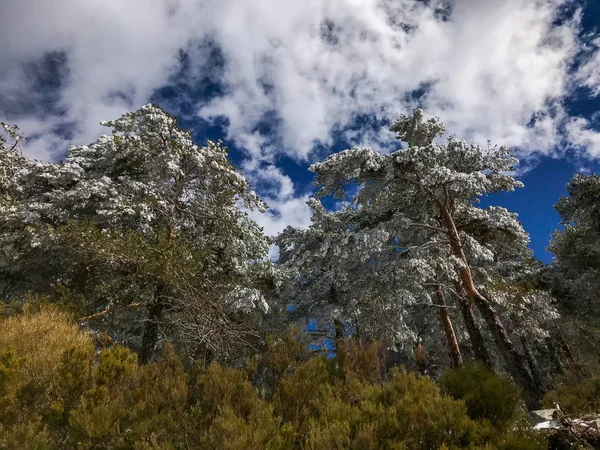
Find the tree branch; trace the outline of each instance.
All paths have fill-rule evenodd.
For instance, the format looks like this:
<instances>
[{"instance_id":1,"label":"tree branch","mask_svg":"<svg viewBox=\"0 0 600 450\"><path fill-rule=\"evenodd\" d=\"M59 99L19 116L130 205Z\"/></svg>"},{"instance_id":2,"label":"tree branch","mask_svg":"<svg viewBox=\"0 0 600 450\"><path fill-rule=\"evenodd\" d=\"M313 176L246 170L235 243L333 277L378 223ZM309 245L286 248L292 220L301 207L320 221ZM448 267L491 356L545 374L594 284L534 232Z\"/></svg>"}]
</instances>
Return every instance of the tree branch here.
<instances>
[{"instance_id":1,"label":"tree branch","mask_svg":"<svg viewBox=\"0 0 600 450\"><path fill-rule=\"evenodd\" d=\"M413 250L421 250L425 249L439 245L447 245L449 244L449 240L442 240L438 241L430 241L420 245L415 245L404 248L400 253L400 254L404 254L408 253ZM399 247L395 246L385 247L387 248L392 249L396 249Z\"/></svg>"},{"instance_id":2,"label":"tree branch","mask_svg":"<svg viewBox=\"0 0 600 450\"><path fill-rule=\"evenodd\" d=\"M439 227L429 225L425 224L416 223L412 223L408 226L413 227L418 227L428 229L446 234L448 234L448 232L446 229Z\"/></svg>"},{"instance_id":3,"label":"tree branch","mask_svg":"<svg viewBox=\"0 0 600 450\"><path fill-rule=\"evenodd\" d=\"M91 320L109 313L118 309L131 308L146 307L148 303L141 302L137 303L133 303L128 305L120 305L110 308L108 308L102 311L95 313L91 315L79 318L78 321L86 321Z\"/></svg>"}]
</instances>

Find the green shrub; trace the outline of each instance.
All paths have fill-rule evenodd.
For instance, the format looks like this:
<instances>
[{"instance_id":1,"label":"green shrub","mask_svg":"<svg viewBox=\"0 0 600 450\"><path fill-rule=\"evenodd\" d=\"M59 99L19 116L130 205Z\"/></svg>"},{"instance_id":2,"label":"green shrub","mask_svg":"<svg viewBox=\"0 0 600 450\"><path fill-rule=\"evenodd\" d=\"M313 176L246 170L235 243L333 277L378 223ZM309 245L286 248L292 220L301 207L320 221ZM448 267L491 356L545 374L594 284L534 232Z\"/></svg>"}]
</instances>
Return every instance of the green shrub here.
<instances>
[{"instance_id":1,"label":"green shrub","mask_svg":"<svg viewBox=\"0 0 600 450\"><path fill-rule=\"evenodd\" d=\"M580 371L573 369L569 370L555 380L553 388L546 394L542 402L546 407L551 408L558 403L562 411L568 414L576 414L595 413L600 411L600 366L595 366L584 371Z\"/></svg>"},{"instance_id":2,"label":"green shrub","mask_svg":"<svg viewBox=\"0 0 600 450\"><path fill-rule=\"evenodd\" d=\"M52 444L50 436L41 420L37 419L38 420L15 424L11 427L7 427L0 423L0 448L8 450L46 450L53 449L58 447Z\"/></svg>"},{"instance_id":3,"label":"green shrub","mask_svg":"<svg viewBox=\"0 0 600 450\"><path fill-rule=\"evenodd\" d=\"M93 347L90 335L81 331L65 314L52 307L46 307L33 312L7 318L3 320L0 329L0 349L13 348L22 360L19 371L19 382L21 386L33 382L51 389L53 384L58 380L57 373L64 352L69 349L82 349L89 350Z\"/></svg>"},{"instance_id":4,"label":"green shrub","mask_svg":"<svg viewBox=\"0 0 600 450\"><path fill-rule=\"evenodd\" d=\"M545 448L543 442L528 430L529 425L519 421L514 405L519 403L518 392L510 383L478 367L467 367L444 375L442 385L453 397L442 394L431 378L400 370L385 375L382 369L382 348L376 344L359 346L350 343L340 348L337 359L308 355L302 335L292 334L279 340L271 339L264 355L253 358L240 370L215 364L205 368L185 368L182 360L169 345L165 346L161 360L142 366L138 365L136 353L116 345L96 353L87 334L80 331L64 314L42 308L38 312L0 321L0 449L103 449L138 450L161 449L277 450L290 449L323 450L337 449L360 450L395 449L428 450L474 449L529 450ZM511 408L497 396L497 389L511 399ZM48 353L43 351L47 339Z\"/></svg>"},{"instance_id":5,"label":"green shrub","mask_svg":"<svg viewBox=\"0 0 600 450\"><path fill-rule=\"evenodd\" d=\"M536 433L531 430L531 424L524 422L512 428L511 432L505 432L499 435L495 441L495 447L499 450L546 450L548 447L545 437L541 434Z\"/></svg>"},{"instance_id":6,"label":"green shrub","mask_svg":"<svg viewBox=\"0 0 600 450\"><path fill-rule=\"evenodd\" d=\"M193 448L210 448L227 450L266 449L273 450L289 448L291 432L289 426L281 427L281 420L274 414L272 406L257 395L257 390L244 375L242 371L211 364L208 369L196 375L191 391L192 408L185 414L184 421L187 442Z\"/></svg>"},{"instance_id":7,"label":"green shrub","mask_svg":"<svg viewBox=\"0 0 600 450\"><path fill-rule=\"evenodd\" d=\"M432 379L404 371L394 371L386 382L381 371L382 351L377 345L355 347L349 343L343 350L342 357L328 360L323 357L313 357L297 365L295 370L283 376L275 391L274 402L276 413L281 415L282 419L294 427L294 448L303 448L316 450L335 449L378 449L383 448L436 449L445 444L449 448L468 448L476 443L484 443L485 437L477 432L478 424L469 417L464 403L442 395Z\"/></svg>"},{"instance_id":8,"label":"green shrub","mask_svg":"<svg viewBox=\"0 0 600 450\"><path fill-rule=\"evenodd\" d=\"M403 444L409 449L423 449L438 448L445 444L451 448L466 448L473 443L481 443L477 433L477 425L467 414L467 410L462 402L440 395L439 389L430 378L403 371L394 370L390 380L381 387L370 387L364 406L365 416L363 422L375 424L375 432L378 442L389 448L397 444Z\"/></svg>"},{"instance_id":9,"label":"green shrub","mask_svg":"<svg viewBox=\"0 0 600 450\"><path fill-rule=\"evenodd\" d=\"M470 362L459 368L446 371L440 378L439 383L442 391L456 399L464 401L470 417L477 420L487 420L495 427L504 427L517 418L521 409L522 403L519 389L508 380L495 374L479 363Z\"/></svg>"}]
</instances>

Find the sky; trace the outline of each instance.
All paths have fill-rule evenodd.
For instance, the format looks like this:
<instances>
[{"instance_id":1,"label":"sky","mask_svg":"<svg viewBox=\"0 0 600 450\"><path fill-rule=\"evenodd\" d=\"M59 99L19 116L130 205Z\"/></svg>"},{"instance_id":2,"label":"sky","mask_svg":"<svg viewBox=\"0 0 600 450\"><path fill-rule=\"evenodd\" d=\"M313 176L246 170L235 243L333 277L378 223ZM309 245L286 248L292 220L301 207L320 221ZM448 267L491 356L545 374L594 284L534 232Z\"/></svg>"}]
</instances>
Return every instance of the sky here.
<instances>
[{"instance_id":1,"label":"sky","mask_svg":"<svg viewBox=\"0 0 600 450\"><path fill-rule=\"evenodd\" d=\"M515 192L487 197L483 203L500 205L517 212L531 238L535 256L549 263L551 255L544 251L553 230L560 225L554 206L574 172L597 172L600 165L600 1L591 0L308 0L297 2L277 0L1 0L0 15L0 120L17 124L28 138L23 153L48 162L63 159L70 145L91 143L107 130L98 124L152 101L180 119L182 126L193 130L196 142L222 138L231 150L231 157L270 207L266 214L251 213L269 236L277 233L287 225L308 226L311 212L304 202L315 192L308 166L332 153L354 146L367 146L385 153L400 148L388 128L395 117L419 107L443 120L449 133L484 146L487 140L510 147L521 160L517 173L526 186Z\"/></svg>"}]
</instances>

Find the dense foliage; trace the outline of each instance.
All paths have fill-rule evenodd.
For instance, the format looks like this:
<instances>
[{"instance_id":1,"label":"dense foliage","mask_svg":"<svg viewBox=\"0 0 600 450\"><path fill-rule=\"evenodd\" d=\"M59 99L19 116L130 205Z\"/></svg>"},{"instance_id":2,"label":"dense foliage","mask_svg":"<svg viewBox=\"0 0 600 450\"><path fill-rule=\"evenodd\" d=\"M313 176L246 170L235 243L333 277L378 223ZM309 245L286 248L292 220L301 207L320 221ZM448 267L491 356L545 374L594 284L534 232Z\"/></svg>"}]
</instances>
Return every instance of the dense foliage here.
<instances>
[{"instance_id":1,"label":"dense foliage","mask_svg":"<svg viewBox=\"0 0 600 450\"><path fill-rule=\"evenodd\" d=\"M473 409L471 403L443 395L429 378L398 370L386 374L380 368L380 350L376 345L346 348L342 364L320 357L309 357L300 336L290 335L283 340L272 340L262 358L248 361L241 371L211 363L208 368L186 367L169 346L160 361L139 367L136 354L123 347L114 346L95 352L90 334L82 331L63 314L53 309L42 310L3 320L0 327L0 423L0 444L2 448L75 449L110 448L128 449L173 448L222 449L376 449L543 448L543 441L520 422L520 405L517 398L508 406L493 388L477 393L482 386L509 384L491 373L462 388L477 396L478 408ZM502 410L502 414L486 415L485 411Z\"/></svg>"},{"instance_id":2,"label":"dense foliage","mask_svg":"<svg viewBox=\"0 0 600 450\"><path fill-rule=\"evenodd\" d=\"M531 255L528 236L515 213L500 207L479 207L484 195L523 186L512 174L517 161L506 148L476 146L452 136L443 142L444 125L418 110L395 121L391 129L403 145L386 155L367 148L348 149L312 165L319 192L307 202L314 213L309 228L289 228L269 238L246 211L266 207L228 158L221 141L198 146L173 117L151 104L104 124L111 132L88 146L73 146L61 163L46 163L23 157L18 127L2 124L0 140L0 448L231 449L502 449L585 448L585 439L561 444L533 431L526 410L559 404L565 414L593 413L600 409L600 315L599 311L600 185L598 175L575 175L556 207L563 221L549 245L556 259L546 267ZM280 249L277 263L267 260L270 243ZM338 202L331 211L323 207L329 201Z\"/></svg>"},{"instance_id":3,"label":"dense foliage","mask_svg":"<svg viewBox=\"0 0 600 450\"><path fill-rule=\"evenodd\" d=\"M228 344L239 340L252 330L242 326L244 313L268 307L259 286L272 277L270 263L263 262L268 250L268 243L261 230L240 207L265 208L244 178L227 160L227 149L217 142L210 141L202 148L193 143L190 132L181 130L175 119L155 106L147 105L114 121L102 122L113 132L90 145L71 147L64 163L43 163L25 158L8 148L2 153L7 195L0 206L0 225L2 244L0 251L0 286L6 297L16 297L30 291L58 298L66 292L79 298L78 306L81 315L97 317L101 311L111 312L112 332L125 342L139 346L142 360L149 360L162 334L183 342L192 352L225 351ZM135 308L145 309L148 316L142 331L132 321Z\"/></svg>"},{"instance_id":4,"label":"dense foliage","mask_svg":"<svg viewBox=\"0 0 600 450\"><path fill-rule=\"evenodd\" d=\"M576 174L572 180L566 187L570 196L561 198L556 205L556 210L560 214L564 228L556 232L550 244L550 249L555 255L554 265L560 280L559 284L562 289L566 290L575 310L584 314L597 308L600 297L600 176L596 174L586 175Z\"/></svg>"},{"instance_id":5,"label":"dense foliage","mask_svg":"<svg viewBox=\"0 0 600 450\"><path fill-rule=\"evenodd\" d=\"M444 133L444 127L437 118L426 119L422 111L417 110L410 116L402 116L391 128L407 147L385 155L367 148L355 148L332 155L322 162L311 165L320 189L316 195L323 197L331 194L342 199L347 199L349 189L358 193L349 199L349 206L338 212L328 213L312 199L314 214L312 226L307 231L288 229L276 240L281 249L281 264L297 272L295 292L307 291L308 302L326 304L339 320L348 321L362 333L383 337L371 324L385 324L397 341L406 342L418 334L415 329L422 321L423 312L414 307L424 304L436 306L454 366L462 364L462 355L451 318L447 312L446 294L453 291L458 299L475 358L490 366L492 362L470 305L477 307L504 361L505 367L524 388L532 399L538 395L539 387L534 372L516 346L497 308L502 300L490 289L483 289L495 278L515 279L527 273L530 259L529 238L514 213L499 207L480 208L477 204L481 195L501 191L510 191L523 185L509 174L517 160L504 148L481 148L451 136L444 145L434 139ZM529 303L525 308L542 310L547 317L555 317L555 311L545 295L530 295L521 299L521 304ZM542 321L531 320L529 326L518 329L545 334ZM300 295L297 301L307 303Z\"/></svg>"}]
</instances>

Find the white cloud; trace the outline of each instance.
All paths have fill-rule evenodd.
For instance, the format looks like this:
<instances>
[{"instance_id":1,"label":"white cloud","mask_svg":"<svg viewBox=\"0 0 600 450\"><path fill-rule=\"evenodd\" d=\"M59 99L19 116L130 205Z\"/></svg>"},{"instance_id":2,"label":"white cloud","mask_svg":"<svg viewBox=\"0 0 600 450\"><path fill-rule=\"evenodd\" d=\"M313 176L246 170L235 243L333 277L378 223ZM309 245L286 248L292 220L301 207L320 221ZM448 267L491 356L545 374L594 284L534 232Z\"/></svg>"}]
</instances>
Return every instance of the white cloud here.
<instances>
[{"instance_id":1,"label":"white cloud","mask_svg":"<svg viewBox=\"0 0 600 450\"><path fill-rule=\"evenodd\" d=\"M259 186L262 197L270 208L263 215L257 211L249 212L250 216L263 228L266 235L273 236L279 233L289 224L304 227L309 225L312 212L306 203L309 198L309 194L298 195L293 182L289 176L283 173L281 169L273 165L268 165L245 170L246 176L254 186Z\"/></svg>"},{"instance_id":2,"label":"white cloud","mask_svg":"<svg viewBox=\"0 0 600 450\"><path fill-rule=\"evenodd\" d=\"M266 235L273 236L282 231L286 226L291 224L298 227L307 227L310 223L312 212L306 203L309 197L307 194L299 197L293 198L283 201L275 199L266 199L269 209L266 213L251 212L250 216L263 228Z\"/></svg>"},{"instance_id":3,"label":"white cloud","mask_svg":"<svg viewBox=\"0 0 600 450\"><path fill-rule=\"evenodd\" d=\"M30 135L42 134L42 138L32 143L27 152L43 159L48 159L65 151L66 145L74 141L78 143L93 141L103 131L99 124L101 120L117 117L131 108L138 107L147 101L153 90L165 82L170 72L177 62L178 50L199 32L194 19L199 10L188 2L162 1L158 2L105 0L95 1L58 0L50 2L42 0L4 2L0 8L0 37L3 44L0 51L0 92L11 97L28 96L27 65L23 71L21 64L40 59L48 51L64 51L67 56L68 71L58 102L65 110L65 115L58 117L27 117L18 119L24 132ZM67 122L77 123L77 132L72 140L50 135L50 131L57 124ZM129 99L128 103L113 96L117 92L127 93Z\"/></svg>"},{"instance_id":4,"label":"white cloud","mask_svg":"<svg viewBox=\"0 0 600 450\"><path fill-rule=\"evenodd\" d=\"M260 0L255 2L207 1L203 5L209 16L229 18L219 26L215 26L214 35L227 57L228 65L224 80L230 88L228 94L215 100L200 111L202 117L225 115L230 119L229 136L236 138L251 132L264 112L275 110L282 123L278 130L285 152L299 158L306 158L316 142L330 144L332 130L342 129L351 124L356 114L374 115L380 118L393 117L414 107L406 94L427 84L429 91L423 102L428 112L440 115L451 132L485 142L488 138L503 144L544 152L552 151L559 122L554 111L566 93L568 77L567 66L577 51L576 38L577 20L552 27L559 2L463 0L456 2L449 20L444 21L422 2L326 0L294 4ZM260 84L266 81L273 88L265 93ZM539 119L533 127L526 126L535 114Z\"/></svg>"},{"instance_id":5,"label":"white cloud","mask_svg":"<svg viewBox=\"0 0 600 450\"><path fill-rule=\"evenodd\" d=\"M306 203L310 195L306 194L297 196L291 179L274 166L268 166L258 171L247 173L248 178L255 184L267 182L269 187L261 190L262 198L270 208L264 213L256 211L248 211L249 216L261 226L267 236L274 236L281 232L286 226L291 225L297 227L308 227L313 212ZM277 246L272 246L268 256L275 261L278 257L278 250Z\"/></svg>"},{"instance_id":6,"label":"white cloud","mask_svg":"<svg viewBox=\"0 0 600 450\"><path fill-rule=\"evenodd\" d=\"M356 117L374 117L376 121L390 119L417 106L413 91L422 89L420 103L428 113L440 115L451 133L485 142L488 138L499 144L520 147L523 153L555 153L562 126L567 123L568 139L600 158L600 138L586 123L568 118L560 105L574 83L584 84L598 94L600 57L596 46L591 51L588 61L573 78L567 69L578 51L578 17L553 27L557 9L568 0L452 0L447 8L441 1L389 0L312 0L293 2L286 0L129 0L54 0L3 1L0 12L0 98L37 100L27 80L27 62L39 60L47 51L62 51L67 56L67 68L55 100L65 114L44 116L39 110L16 118L25 134L37 136L25 151L44 160L58 157L69 144L90 142L103 132L100 120L112 118L146 103L154 90L164 85L178 67L179 49L191 49L192 76L200 80L210 65L209 55L193 45L207 36L221 49L225 61L220 80L225 94L198 108L198 116L207 119L225 116L229 124L227 133L249 156L242 169L272 205L269 214L255 217L270 235L279 231L288 223L307 225L310 212L304 203L306 197L276 165L277 156L284 153L296 159L312 161L318 155L310 154L316 144L330 145L338 135L358 145L368 145L384 150L395 144L384 126L356 131ZM256 130L267 114L275 119L268 135ZM53 127L69 122L73 136L52 134ZM0 105L0 117L9 113Z\"/></svg>"},{"instance_id":7,"label":"white cloud","mask_svg":"<svg viewBox=\"0 0 600 450\"><path fill-rule=\"evenodd\" d=\"M590 89L595 96L600 95L600 53L598 50L600 47L600 38L594 40L587 46L590 54L586 61L580 66L577 72L576 77L580 84Z\"/></svg>"},{"instance_id":8,"label":"white cloud","mask_svg":"<svg viewBox=\"0 0 600 450\"><path fill-rule=\"evenodd\" d=\"M590 128L590 124L588 120L581 118L575 118L570 120L566 126L567 135L570 142L577 147L585 149L588 155L593 158L600 158L600 133Z\"/></svg>"}]
</instances>

